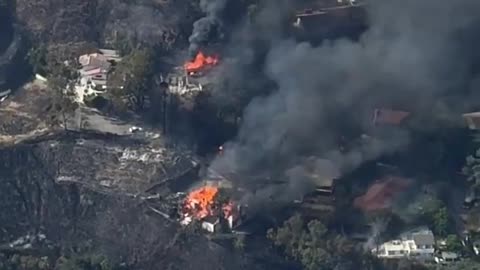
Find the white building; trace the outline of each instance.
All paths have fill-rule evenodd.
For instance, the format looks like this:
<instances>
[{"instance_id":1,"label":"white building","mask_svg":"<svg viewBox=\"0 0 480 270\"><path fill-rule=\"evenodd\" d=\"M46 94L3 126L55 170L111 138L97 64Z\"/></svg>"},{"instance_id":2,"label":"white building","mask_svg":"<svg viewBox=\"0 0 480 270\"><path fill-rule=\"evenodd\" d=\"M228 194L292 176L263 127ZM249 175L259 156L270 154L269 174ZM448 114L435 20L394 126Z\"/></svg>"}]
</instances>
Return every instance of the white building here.
<instances>
[{"instance_id":1,"label":"white building","mask_svg":"<svg viewBox=\"0 0 480 270\"><path fill-rule=\"evenodd\" d=\"M117 52L113 50L109 50L101 49L99 53L86 54L79 57L78 60L82 67L79 71L80 77L75 86L76 96L76 101L83 104L86 96L97 96L104 93L107 89L108 75L111 69L113 63L121 61L121 58Z\"/></svg>"},{"instance_id":2,"label":"white building","mask_svg":"<svg viewBox=\"0 0 480 270\"><path fill-rule=\"evenodd\" d=\"M209 217L205 219L204 220L201 225L203 229L211 233L217 232L220 226L220 221L218 217Z\"/></svg>"},{"instance_id":3,"label":"white building","mask_svg":"<svg viewBox=\"0 0 480 270\"><path fill-rule=\"evenodd\" d=\"M433 258L434 252L435 251L434 244L435 242L433 233L429 230L424 228L421 228L402 234L399 239L392 240L384 243L372 250L372 253L377 256L383 258L417 257L426 258Z\"/></svg>"}]
</instances>

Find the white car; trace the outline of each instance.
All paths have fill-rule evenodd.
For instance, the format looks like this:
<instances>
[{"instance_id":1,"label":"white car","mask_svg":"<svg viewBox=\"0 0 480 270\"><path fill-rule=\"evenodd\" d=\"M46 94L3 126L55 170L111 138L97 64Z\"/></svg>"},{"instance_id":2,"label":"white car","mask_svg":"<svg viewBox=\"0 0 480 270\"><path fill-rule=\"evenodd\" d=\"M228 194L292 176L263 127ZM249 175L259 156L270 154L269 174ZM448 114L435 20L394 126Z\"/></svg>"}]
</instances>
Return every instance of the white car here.
<instances>
[{"instance_id":1,"label":"white car","mask_svg":"<svg viewBox=\"0 0 480 270\"><path fill-rule=\"evenodd\" d=\"M143 131L143 128L135 126L132 126L129 130L130 133L135 133Z\"/></svg>"}]
</instances>

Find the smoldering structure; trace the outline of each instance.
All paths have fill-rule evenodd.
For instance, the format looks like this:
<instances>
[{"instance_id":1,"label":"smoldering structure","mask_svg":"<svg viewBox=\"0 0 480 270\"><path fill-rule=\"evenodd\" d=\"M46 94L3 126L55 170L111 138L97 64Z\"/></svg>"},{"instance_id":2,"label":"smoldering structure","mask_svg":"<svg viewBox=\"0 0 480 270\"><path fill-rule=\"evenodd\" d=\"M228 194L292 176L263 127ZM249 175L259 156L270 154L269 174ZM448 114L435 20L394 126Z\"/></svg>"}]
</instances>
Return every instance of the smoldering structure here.
<instances>
[{"instance_id":1,"label":"smoldering structure","mask_svg":"<svg viewBox=\"0 0 480 270\"><path fill-rule=\"evenodd\" d=\"M316 47L304 42L300 43L274 34L268 46L268 51L263 70L270 80L275 81L276 89L269 94L255 97L244 110L240 130L236 138L225 145L223 153L213 161L211 168L217 172L249 175L267 171L276 172L286 184L280 185L270 185L268 179L260 189L257 181L252 187L262 200L278 199L291 193L292 187L305 193L312 189L310 183L298 177L288 177L286 173L291 168L304 165L304 157L310 156L331 161L344 174L357 168L367 161L402 149L410 143L409 128L397 127L381 133L372 124L372 116L377 108L390 108L435 118L438 114L449 115L467 111L474 105L464 101L466 96L475 96L474 90L478 83L478 65L480 54L472 48L480 43L474 32L480 25L476 15L480 10L480 3L474 0L450 1L392 1L372 1L366 7L369 20L369 29L361 35L358 41L343 39L327 41ZM262 25L253 28L260 29L269 23L268 17L263 17L255 22ZM345 147L339 141L342 136L348 141L359 141ZM240 52L255 51L254 47L239 48ZM428 123L428 128L436 128ZM322 165L317 169L322 171Z\"/></svg>"}]
</instances>

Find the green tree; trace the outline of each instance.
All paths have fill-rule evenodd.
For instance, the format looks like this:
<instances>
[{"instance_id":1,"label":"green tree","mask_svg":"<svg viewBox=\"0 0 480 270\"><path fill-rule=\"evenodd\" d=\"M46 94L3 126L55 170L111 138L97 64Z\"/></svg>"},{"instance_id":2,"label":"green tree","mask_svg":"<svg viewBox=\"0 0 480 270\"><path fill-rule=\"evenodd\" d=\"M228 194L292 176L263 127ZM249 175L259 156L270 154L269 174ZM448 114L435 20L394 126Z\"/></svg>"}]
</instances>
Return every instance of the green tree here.
<instances>
[{"instance_id":1,"label":"green tree","mask_svg":"<svg viewBox=\"0 0 480 270\"><path fill-rule=\"evenodd\" d=\"M434 212L432 217L433 219L433 229L434 233L441 236L445 236L447 234L449 227L449 219L448 212L446 207L441 207L441 208Z\"/></svg>"},{"instance_id":2,"label":"green tree","mask_svg":"<svg viewBox=\"0 0 480 270\"><path fill-rule=\"evenodd\" d=\"M233 242L235 249L240 250L238 251L243 251L245 248L245 244L246 238L245 240L245 235L238 235L236 238L235 236L234 243Z\"/></svg>"},{"instance_id":3,"label":"green tree","mask_svg":"<svg viewBox=\"0 0 480 270\"><path fill-rule=\"evenodd\" d=\"M379 269L380 263L377 259L370 255L355 251L353 243L346 238L336 233L330 234L326 226L320 220L312 220L307 223L297 214L289 219L280 227L276 229L270 229L267 234L267 237L272 240L275 245L283 249L288 257L295 259L303 265L305 269L309 270L336 269L364 269L368 270Z\"/></svg>"},{"instance_id":4,"label":"green tree","mask_svg":"<svg viewBox=\"0 0 480 270\"><path fill-rule=\"evenodd\" d=\"M463 250L463 246L460 240L457 236L458 235L451 234L446 237L446 247L448 251L455 252L460 252Z\"/></svg>"},{"instance_id":5,"label":"green tree","mask_svg":"<svg viewBox=\"0 0 480 270\"><path fill-rule=\"evenodd\" d=\"M153 72L153 54L151 50L147 49L136 49L124 57L117 67L111 77L112 79L113 85L117 85L117 90L112 92L117 100L129 100L132 106L136 110L140 110L144 108L145 97L151 84Z\"/></svg>"},{"instance_id":6,"label":"green tree","mask_svg":"<svg viewBox=\"0 0 480 270\"><path fill-rule=\"evenodd\" d=\"M446 236L450 229L451 229L450 224L451 226L448 210L442 200L436 199L430 199L425 201L421 205L421 217L423 221L428 223L435 234L439 236Z\"/></svg>"},{"instance_id":7,"label":"green tree","mask_svg":"<svg viewBox=\"0 0 480 270\"><path fill-rule=\"evenodd\" d=\"M328 231L324 224L318 220L312 220L306 224L298 214L285 221L281 228L271 229L267 232L267 237L273 241L274 245L283 248L287 256L299 261L307 270L332 269L340 264L351 263L355 256L353 252L353 245L347 238L337 235L328 235Z\"/></svg>"},{"instance_id":8,"label":"green tree","mask_svg":"<svg viewBox=\"0 0 480 270\"><path fill-rule=\"evenodd\" d=\"M67 257L63 256L58 259L56 263L56 270L112 270L116 269L106 257L101 255L89 254L82 255L76 254L71 255L73 256Z\"/></svg>"},{"instance_id":9,"label":"green tree","mask_svg":"<svg viewBox=\"0 0 480 270\"><path fill-rule=\"evenodd\" d=\"M48 67L49 73L47 77L49 86L52 92L52 103L48 110L50 114L50 125L56 125L62 123L65 130L69 129L68 128L67 124L68 120L68 116L72 115L78 106L74 100L75 94L74 89L75 81L78 77L78 74L74 66L69 65L65 62L54 61L49 63ZM61 121L57 120L60 115L61 117Z\"/></svg>"},{"instance_id":10,"label":"green tree","mask_svg":"<svg viewBox=\"0 0 480 270\"><path fill-rule=\"evenodd\" d=\"M283 226L277 229L269 229L267 232L267 237L273 241L274 245L283 247L286 253L292 256L297 259L298 258L297 254L298 250L297 249L300 243L300 239L303 233L304 222L300 215L295 215L283 223Z\"/></svg>"},{"instance_id":11,"label":"green tree","mask_svg":"<svg viewBox=\"0 0 480 270\"><path fill-rule=\"evenodd\" d=\"M41 44L37 47L32 47L29 51L27 55L27 59L34 73L38 73L42 75L46 75L47 69L47 49L45 45Z\"/></svg>"},{"instance_id":12,"label":"green tree","mask_svg":"<svg viewBox=\"0 0 480 270\"><path fill-rule=\"evenodd\" d=\"M446 265L441 265L435 266L428 269L443 270L480 270L480 263L471 259L464 259L458 262Z\"/></svg>"},{"instance_id":13,"label":"green tree","mask_svg":"<svg viewBox=\"0 0 480 270\"><path fill-rule=\"evenodd\" d=\"M470 182L475 185L479 185L480 183L480 149L478 149L473 155L469 155L466 159L466 163L462 170L465 175L467 176L467 180Z\"/></svg>"},{"instance_id":14,"label":"green tree","mask_svg":"<svg viewBox=\"0 0 480 270\"><path fill-rule=\"evenodd\" d=\"M136 43L136 40L135 39L131 40L129 40L127 36L121 34L117 34L112 44L115 49L119 52L121 56L124 56L129 54L133 51L134 45L132 44Z\"/></svg>"}]
</instances>

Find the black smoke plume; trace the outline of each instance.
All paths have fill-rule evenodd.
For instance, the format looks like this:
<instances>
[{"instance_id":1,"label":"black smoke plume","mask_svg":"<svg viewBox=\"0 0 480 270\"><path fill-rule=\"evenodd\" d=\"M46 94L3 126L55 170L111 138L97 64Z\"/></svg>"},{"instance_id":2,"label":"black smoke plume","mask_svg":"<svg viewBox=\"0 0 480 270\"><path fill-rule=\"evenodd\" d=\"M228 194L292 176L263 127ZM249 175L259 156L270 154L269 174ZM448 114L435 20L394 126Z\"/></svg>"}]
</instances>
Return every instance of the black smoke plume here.
<instances>
[{"instance_id":1,"label":"black smoke plume","mask_svg":"<svg viewBox=\"0 0 480 270\"><path fill-rule=\"evenodd\" d=\"M299 43L292 39L280 39L276 36L269 45L267 56L263 64L265 74L277 85L276 90L268 95L255 97L244 110L241 128L236 138L225 146L225 153L212 162L212 168L218 171L233 171L246 175L263 170L284 172L295 166L302 166L303 156L310 155L329 160L345 173L356 168L365 162L405 147L409 141L409 130L399 128L386 135L375 138L365 136L342 152L338 150L337 140L351 130L367 131L371 126L369 120L373 109L380 106L396 108L434 117L437 109L447 114L459 114L468 108L464 97L474 94L472 87L478 85L478 66L480 55L476 49L480 43L478 39L480 2L476 0L448 1L383 0L369 2L367 9L370 28L356 41L345 39L324 42L318 47L305 42ZM257 193L266 198L265 191L277 198L288 195L291 188L306 184L297 177L284 177L288 184L275 187L269 185ZM268 17L260 20L268 23ZM243 51L253 50L246 47Z\"/></svg>"},{"instance_id":2,"label":"black smoke plume","mask_svg":"<svg viewBox=\"0 0 480 270\"><path fill-rule=\"evenodd\" d=\"M227 0L200 0L200 8L205 15L194 23L192 33L189 39L190 44L189 49L190 56L194 56L198 51L201 46L206 44L210 40L221 37L222 30L222 26L221 15L225 8L227 4Z\"/></svg>"}]
</instances>

